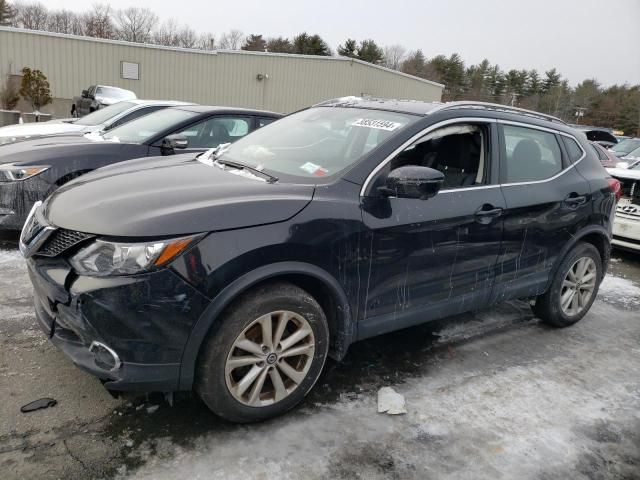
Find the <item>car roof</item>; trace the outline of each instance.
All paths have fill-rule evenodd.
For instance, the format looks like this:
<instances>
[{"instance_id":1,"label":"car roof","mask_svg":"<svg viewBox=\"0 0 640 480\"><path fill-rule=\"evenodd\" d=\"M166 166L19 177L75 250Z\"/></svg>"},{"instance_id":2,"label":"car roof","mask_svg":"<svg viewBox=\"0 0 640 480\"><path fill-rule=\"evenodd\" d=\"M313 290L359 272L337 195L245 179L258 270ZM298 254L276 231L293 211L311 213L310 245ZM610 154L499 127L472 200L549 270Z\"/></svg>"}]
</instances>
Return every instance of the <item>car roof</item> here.
<instances>
[{"instance_id":1,"label":"car roof","mask_svg":"<svg viewBox=\"0 0 640 480\"><path fill-rule=\"evenodd\" d=\"M571 131L569 125L559 118L539 112L499 104L475 101L428 102L413 100L401 100L351 96L329 100L313 105L319 107L329 107L358 108L387 111L417 115L425 117L447 110L464 110L476 112L481 111L491 111L497 113L506 118L510 118L526 116L531 123L555 124L552 126L566 131Z\"/></svg>"},{"instance_id":2,"label":"car roof","mask_svg":"<svg viewBox=\"0 0 640 480\"><path fill-rule=\"evenodd\" d=\"M220 106L192 105L183 105L185 106L173 107L175 108L200 114L215 113L222 113L258 115L265 115L281 117L280 113L263 110L252 109L232 107Z\"/></svg>"},{"instance_id":3,"label":"car roof","mask_svg":"<svg viewBox=\"0 0 640 480\"><path fill-rule=\"evenodd\" d=\"M132 103L138 105L161 105L176 106L180 106L197 105L194 103L186 102L171 100L156 100L134 99L129 100L122 100L125 102Z\"/></svg>"}]
</instances>

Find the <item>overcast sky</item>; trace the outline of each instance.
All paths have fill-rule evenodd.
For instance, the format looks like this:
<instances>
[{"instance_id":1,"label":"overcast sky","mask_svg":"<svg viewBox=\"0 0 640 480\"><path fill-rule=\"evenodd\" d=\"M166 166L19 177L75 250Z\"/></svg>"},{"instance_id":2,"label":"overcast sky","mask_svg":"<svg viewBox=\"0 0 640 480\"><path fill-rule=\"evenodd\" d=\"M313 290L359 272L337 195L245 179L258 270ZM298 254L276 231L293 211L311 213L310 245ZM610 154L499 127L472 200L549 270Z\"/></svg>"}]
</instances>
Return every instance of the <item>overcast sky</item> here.
<instances>
[{"instance_id":1,"label":"overcast sky","mask_svg":"<svg viewBox=\"0 0 640 480\"><path fill-rule=\"evenodd\" d=\"M209 0L110 0L113 9L135 5L149 7L163 19L171 17L201 32L208 31L218 34L233 28L267 36L292 36L303 31L320 34L334 49L348 37L359 39L372 38L382 45L400 44L411 50L421 48L427 57L458 52L467 64L480 62L484 57L504 69L535 68L542 72L555 66L573 85L587 78L595 78L605 85L628 82L632 84L640 84L640 0L394 0L390 1L340 0L320 0L313 2L302 0L243 0L222 2ZM87 9L91 3L86 0L45 0L49 8L65 8L77 11Z\"/></svg>"}]
</instances>

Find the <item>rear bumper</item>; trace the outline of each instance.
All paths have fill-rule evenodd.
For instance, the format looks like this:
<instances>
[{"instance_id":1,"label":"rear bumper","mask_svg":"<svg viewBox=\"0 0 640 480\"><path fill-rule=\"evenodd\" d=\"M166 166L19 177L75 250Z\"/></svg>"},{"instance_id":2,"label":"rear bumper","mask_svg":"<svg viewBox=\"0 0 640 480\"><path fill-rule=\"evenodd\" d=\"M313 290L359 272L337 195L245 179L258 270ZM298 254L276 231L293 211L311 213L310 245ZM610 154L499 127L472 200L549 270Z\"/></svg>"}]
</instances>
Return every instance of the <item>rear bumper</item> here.
<instances>
[{"instance_id":1,"label":"rear bumper","mask_svg":"<svg viewBox=\"0 0 640 480\"><path fill-rule=\"evenodd\" d=\"M620 248L640 251L640 216L638 219L634 219L616 215L613 227L613 235L612 244Z\"/></svg>"},{"instance_id":2,"label":"rear bumper","mask_svg":"<svg viewBox=\"0 0 640 480\"><path fill-rule=\"evenodd\" d=\"M132 277L106 278L75 277L63 261L30 259L26 262L34 289L34 301L36 317L41 328L55 346L65 353L79 368L99 378L108 389L122 391L175 391L179 389L181 357L192 326L208 304L208 300L196 291L180 277L168 269ZM116 367L99 362L90 348L93 342L100 342L116 354L119 363Z\"/></svg>"}]
</instances>

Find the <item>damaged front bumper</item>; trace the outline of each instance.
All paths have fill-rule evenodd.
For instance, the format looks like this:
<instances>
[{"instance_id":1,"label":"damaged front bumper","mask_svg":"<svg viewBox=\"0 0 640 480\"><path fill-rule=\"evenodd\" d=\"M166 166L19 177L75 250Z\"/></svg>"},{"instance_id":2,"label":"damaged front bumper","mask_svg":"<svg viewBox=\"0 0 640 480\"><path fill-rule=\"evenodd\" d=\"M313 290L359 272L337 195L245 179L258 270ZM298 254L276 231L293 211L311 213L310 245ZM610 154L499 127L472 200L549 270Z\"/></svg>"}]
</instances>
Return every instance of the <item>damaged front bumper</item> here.
<instances>
[{"instance_id":1,"label":"damaged front bumper","mask_svg":"<svg viewBox=\"0 0 640 480\"><path fill-rule=\"evenodd\" d=\"M194 324L209 303L207 299L170 269L128 277L99 278L78 277L63 259L32 258L27 261L29 274L34 288L34 303L38 323L54 345L64 352L81 369L99 378L109 390L130 391L159 391L168 392L178 390L183 349Z\"/></svg>"},{"instance_id":2,"label":"damaged front bumper","mask_svg":"<svg viewBox=\"0 0 640 480\"><path fill-rule=\"evenodd\" d=\"M35 202L43 200L56 188L50 184L41 176L38 175L21 181L5 182L0 182L0 230L21 230L27 217Z\"/></svg>"}]
</instances>

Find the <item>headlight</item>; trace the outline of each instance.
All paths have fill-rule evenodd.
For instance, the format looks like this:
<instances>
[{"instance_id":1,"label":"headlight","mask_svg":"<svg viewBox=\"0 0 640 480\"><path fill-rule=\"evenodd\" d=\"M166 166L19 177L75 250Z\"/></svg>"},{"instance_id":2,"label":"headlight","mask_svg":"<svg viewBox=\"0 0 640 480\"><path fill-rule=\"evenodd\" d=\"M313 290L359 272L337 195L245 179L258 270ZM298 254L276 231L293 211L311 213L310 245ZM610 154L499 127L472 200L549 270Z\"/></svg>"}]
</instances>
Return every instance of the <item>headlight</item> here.
<instances>
[{"instance_id":1,"label":"headlight","mask_svg":"<svg viewBox=\"0 0 640 480\"><path fill-rule=\"evenodd\" d=\"M50 166L17 166L10 164L5 165L0 165L0 182L6 182L21 181L41 173L47 170Z\"/></svg>"},{"instance_id":2,"label":"headlight","mask_svg":"<svg viewBox=\"0 0 640 480\"><path fill-rule=\"evenodd\" d=\"M97 240L82 249L70 259L71 265L78 274L82 275L103 277L104 276L130 275L159 268L165 265L200 239L203 235L195 235L187 237L144 243L119 243L102 240Z\"/></svg>"}]
</instances>

